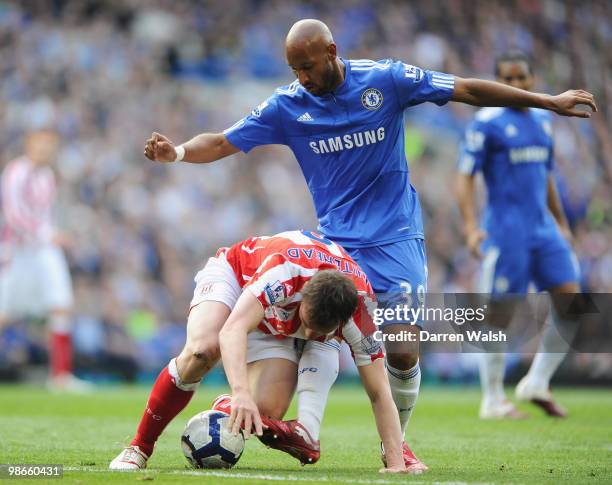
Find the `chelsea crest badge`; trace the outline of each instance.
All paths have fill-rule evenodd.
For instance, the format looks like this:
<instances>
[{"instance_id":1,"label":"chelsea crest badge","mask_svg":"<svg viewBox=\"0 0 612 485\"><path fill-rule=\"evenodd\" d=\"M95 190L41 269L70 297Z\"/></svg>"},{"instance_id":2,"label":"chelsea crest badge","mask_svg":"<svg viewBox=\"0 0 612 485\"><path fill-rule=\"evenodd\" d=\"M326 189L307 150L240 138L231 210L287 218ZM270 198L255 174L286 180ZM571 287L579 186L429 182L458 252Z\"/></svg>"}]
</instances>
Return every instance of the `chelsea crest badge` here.
<instances>
[{"instance_id":1,"label":"chelsea crest badge","mask_svg":"<svg viewBox=\"0 0 612 485\"><path fill-rule=\"evenodd\" d=\"M381 92L377 89L373 88L367 88L363 93L361 97L361 101L364 107L369 110L374 110L379 108L382 104L383 100L383 96Z\"/></svg>"}]
</instances>

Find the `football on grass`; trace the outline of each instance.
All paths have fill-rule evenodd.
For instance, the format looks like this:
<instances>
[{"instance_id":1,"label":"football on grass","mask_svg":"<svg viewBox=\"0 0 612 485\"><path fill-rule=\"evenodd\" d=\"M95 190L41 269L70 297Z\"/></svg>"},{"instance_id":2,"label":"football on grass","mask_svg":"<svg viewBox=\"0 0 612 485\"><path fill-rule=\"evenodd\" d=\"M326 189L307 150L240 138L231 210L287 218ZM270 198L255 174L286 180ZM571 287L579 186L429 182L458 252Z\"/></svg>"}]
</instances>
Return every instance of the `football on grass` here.
<instances>
[{"instance_id":1,"label":"football on grass","mask_svg":"<svg viewBox=\"0 0 612 485\"><path fill-rule=\"evenodd\" d=\"M200 413L191 418L187 424L181 438L181 443L184 455L194 468L214 469L225 468L230 468L237 463L244 449L245 442L242 431L235 437L227 427L229 415L221 411L209 410Z\"/></svg>"}]
</instances>

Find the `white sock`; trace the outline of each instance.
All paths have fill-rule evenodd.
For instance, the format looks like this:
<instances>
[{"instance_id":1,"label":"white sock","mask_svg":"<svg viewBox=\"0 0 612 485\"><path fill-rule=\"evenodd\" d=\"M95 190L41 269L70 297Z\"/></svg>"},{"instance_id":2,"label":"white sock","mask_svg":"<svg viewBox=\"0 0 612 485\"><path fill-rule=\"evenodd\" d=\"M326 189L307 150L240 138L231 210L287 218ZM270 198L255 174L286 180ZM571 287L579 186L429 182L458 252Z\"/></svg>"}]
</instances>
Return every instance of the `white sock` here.
<instances>
[{"instance_id":1,"label":"white sock","mask_svg":"<svg viewBox=\"0 0 612 485\"><path fill-rule=\"evenodd\" d=\"M553 311L553 316L555 323L548 322L544 327L538 349L527 375L529 387L542 392L547 392L550 385L550 380L566 356L577 329L577 322L560 319Z\"/></svg>"},{"instance_id":2,"label":"white sock","mask_svg":"<svg viewBox=\"0 0 612 485\"><path fill-rule=\"evenodd\" d=\"M506 398L503 385L505 366L505 353L481 353L479 356L479 361L480 379L482 392L483 406L487 407L501 404Z\"/></svg>"},{"instance_id":3,"label":"white sock","mask_svg":"<svg viewBox=\"0 0 612 485\"><path fill-rule=\"evenodd\" d=\"M190 383L184 382L180 377L177 365L177 359L173 357L170 361L168 365L168 372L172 378L175 385L178 389L185 391L196 391L201 383L201 378L199 381Z\"/></svg>"},{"instance_id":4,"label":"white sock","mask_svg":"<svg viewBox=\"0 0 612 485\"><path fill-rule=\"evenodd\" d=\"M400 370L390 366L387 361L386 366L393 399L399 413L402 435L405 435L406 428L410 418L418 396L421 378L419 363L410 369L406 370Z\"/></svg>"},{"instance_id":5,"label":"white sock","mask_svg":"<svg viewBox=\"0 0 612 485\"><path fill-rule=\"evenodd\" d=\"M298 406L298 420L309 432L314 440L319 440L320 429L329 392L338 375L339 369L339 354L340 344L335 340L322 342L308 340L305 345L298 366L297 398Z\"/></svg>"}]
</instances>

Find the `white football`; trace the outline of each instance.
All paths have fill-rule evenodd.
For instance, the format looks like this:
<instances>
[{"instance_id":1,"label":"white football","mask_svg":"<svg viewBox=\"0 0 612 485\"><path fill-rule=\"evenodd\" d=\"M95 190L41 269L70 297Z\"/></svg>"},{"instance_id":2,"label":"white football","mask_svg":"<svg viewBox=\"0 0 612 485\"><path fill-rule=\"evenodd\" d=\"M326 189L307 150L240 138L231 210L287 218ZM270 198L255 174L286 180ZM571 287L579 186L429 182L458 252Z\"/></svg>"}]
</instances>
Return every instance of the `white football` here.
<instances>
[{"instance_id":1,"label":"white football","mask_svg":"<svg viewBox=\"0 0 612 485\"><path fill-rule=\"evenodd\" d=\"M200 413L191 418L187 424L181 436L181 443L184 454L190 464L195 468L230 468L237 463L244 449L245 441L241 431L236 437L226 428L229 420L229 415L221 411L209 410Z\"/></svg>"}]
</instances>

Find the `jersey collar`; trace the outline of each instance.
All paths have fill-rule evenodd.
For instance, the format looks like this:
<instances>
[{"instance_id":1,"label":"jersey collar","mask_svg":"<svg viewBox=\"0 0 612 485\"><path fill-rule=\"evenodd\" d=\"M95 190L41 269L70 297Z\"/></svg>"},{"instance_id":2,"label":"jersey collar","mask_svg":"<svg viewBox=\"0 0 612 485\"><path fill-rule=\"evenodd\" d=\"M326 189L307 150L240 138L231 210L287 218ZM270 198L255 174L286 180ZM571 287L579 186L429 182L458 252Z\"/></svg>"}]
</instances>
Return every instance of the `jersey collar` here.
<instances>
[{"instance_id":1,"label":"jersey collar","mask_svg":"<svg viewBox=\"0 0 612 485\"><path fill-rule=\"evenodd\" d=\"M330 94L337 95L341 95L347 92L350 84L351 76L351 69L350 62L345 59L340 57L340 59L343 63L345 67L345 76L343 82L335 89Z\"/></svg>"}]
</instances>

